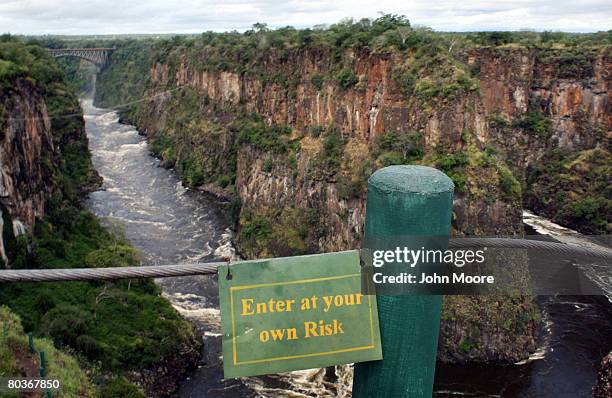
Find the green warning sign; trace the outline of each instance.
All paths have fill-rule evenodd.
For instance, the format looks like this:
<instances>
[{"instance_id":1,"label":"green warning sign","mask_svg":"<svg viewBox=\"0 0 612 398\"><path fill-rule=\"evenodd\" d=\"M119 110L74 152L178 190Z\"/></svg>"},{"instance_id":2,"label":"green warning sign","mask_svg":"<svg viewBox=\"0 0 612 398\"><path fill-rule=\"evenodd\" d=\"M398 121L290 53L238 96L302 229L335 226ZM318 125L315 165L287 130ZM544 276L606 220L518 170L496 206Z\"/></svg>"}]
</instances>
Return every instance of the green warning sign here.
<instances>
[{"instance_id":1,"label":"green warning sign","mask_svg":"<svg viewBox=\"0 0 612 398\"><path fill-rule=\"evenodd\" d=\"M358 251L343 252L306 256L241 262L219 268L219 290L223 339L223 357L225 378L284 372L295 370L382 359L376 295L363 294Z\"/></svg>"}]
</instances>

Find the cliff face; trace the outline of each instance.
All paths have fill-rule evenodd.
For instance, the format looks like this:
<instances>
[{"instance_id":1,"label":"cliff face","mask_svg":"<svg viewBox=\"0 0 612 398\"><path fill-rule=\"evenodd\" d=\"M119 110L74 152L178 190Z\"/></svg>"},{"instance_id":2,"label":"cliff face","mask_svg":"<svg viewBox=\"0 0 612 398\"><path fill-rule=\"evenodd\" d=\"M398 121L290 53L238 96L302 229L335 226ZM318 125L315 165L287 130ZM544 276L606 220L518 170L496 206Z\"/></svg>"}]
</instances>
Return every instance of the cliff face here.
<instances>
[{"instance_id":1,"label":"cliff face","mask_svg":"<svg viewBox=\"0 0 612 398\"><path fill-rule=\"evenodd\" d=\"M551 151L566 150L576 157L584 151L602 151L582 162L601 176L601 165L593 165L591 159L609 156L606 145L611 127L608 100L610 52L598 50L577 53L560 50L534 50L483 48L468 52L463 59L449 59L447 48L426 47L406 52L307 47L260 52L255 59L239 51L231 58L231 48L197 43L186 46L167 46L152 54L144 91L146 99L126 114L150 140L153 152L162 158L167 166L176 168L186 183L235 197L242 206L237 214L239 248L250 258L339 250L360 247L365 209L366 180L373 170L390 164L413 163L432 165L446 172L456 184L452 233L459 235L521 235L522 200L535 207L552 208L541 192L557 188L551 181L541 179L536 167L546 163ZM530 297L446 297L442 318L439 356L445 360L519 360L535 349L538 315ZM568 198L553 197L560 204L577 194L575 185L568 186ZM602 195L599 188L584 187L582 194ZM113 82L103 75L99 81L103 88L113 87Z\"/></svg>"},{"instance_id":2,"label":"cliff face","mask_svg":"<svg viewBox=\"0 0 612 398\"><path fill-rule=\"evenodd\" d=\"M380 135L391 132L402 134L415 131L418 135L418 144L427 154L440 147L449 152L458 152L468 147L468 140L475 145L482 145L487 137L487 110L477 94L469 92L450 100L434 104L408 98L401 92L393 77L393 66L400 62L397 55L361 53L344 55L354 60L354 72L359 81L350 90L339 86L335 81L325 81L318 85L311 81L318 76L330 74L330 53L303 51L281 63L272 58L264 62L269 75L291 74L301 76L291 88L279 83L263 82L257 77L227 72L195 71L182 62L173 74L168 65L157 63L151 68L150 76L153 87L150 94L161 91L159 87L187 88L194 90L197 96L213 102L220 108L243 108L245 113L257 113L269 124L291 126L293 138L300 139L301 150L297 157L297 168L275 158L273 173L262 171L266 157L249 149L239 149L236 189L245 208L281 207L316 207L322 210L321 217L331 221L331 227L320 241L319 250L337 250L358 246L364 217L363 208L364 200L363 189L353 198L340 193L343 184L349 183L355 176L348 169L370 160L370 153ZM470 187L457 197L455 225L456 231L489 234L514 234L520 231L520 205L514 200L504 200L498 187L496 171L484 170L490 180L491 197L485 198ZM312 178L308 169L315 166L313 160L322 150L321 140L307 136L313 128L338 130L345 141L344 161L334 178ZM147 116L137 119L148 134L154 136L165 128L158 121L167 118L167 103L157 97L153 106L143 110ZM484 200L494 202L484 206ZM200 108L197 112L208 113Z\"/></svg>"},{"instance_id":3,"label":"cliff face","mask_svg":"<svg viewBox=\"0 0 612 398\"><path fill-rule=\"evenodd\" d=\"M50 123L47 113L46 105L40 93L27 80L18 80L13 87L15 91L13 95L1 97L4 116L8 118L3 121L0 139L0 202L13 218L15 234L19 231L21 223L31 228L36 217L40 217L44 214L46 201L55 188L52 179L52 171L49 163L45 163L41 160L54 151L53 140Z\"/></svg>"},{"instance_id":4,"label":"cliff face","mask_svg":"<svg viewBox=\"0 0 612 398\"><path fill-rule=\"evenodd\" d=\"M272 56L264 62L269 75L276 76L290 73L301 77L289 88L280 83L263 82L256 76L219 71L198 71L181 61L172 74L168 65L157 63L151 67L150 77L154 87L191 88L201 97L214 102L220 107L239 107L262 116L267 123L290 126L298 138L314 127L334 128L347 136L357 162L364 160L378 137L387 132L418 132L425 154L440 146L450 153L464 151L468 140L480 148L492 147L501 152L500 158L509 161L513 172L520 181L526 182L529 166L540 164L549 150L558 149L576 152L597 147L607 148L612 128L609 98L611 61L608 53L594 52L579 55L552 50L547 52L485 49L470 54L466 64L475 69L480 88L479 92L465 92L454 98L433 104L405 96L394 78L394 66L402 62L396 54L351 53L345 56L354 59L354 72L359 81L354 88L345 89L330 81L314 84L312 79L330 73L330 53L303 51L279 63ZM520 225L520 206L503 198L499 188L487 187L490 194L483 200L475 188L457 196L455 229L460 232L488 234L511 234L521 230L510 226ZM282 187L276 186L281 175L291 176L291 171L255 174L250 162L246 174L238 167L239 182L237 190L246 207L250 207L256 198L259 206L284 206L283 197L295 197L305 205L310 194L317 201L329 195L328 204L343 202L333 187L312 186L298 175L292 183L285 179ZM343 227L335 226L319 248L355 247L358 241L350 237L359 234L358 225L363 220L362 197L343 206L326 206L328 219L354 208L353 216L346 218ZM258 187L274 185L274 198L262 193ZM150 113L163 114L164 105L160 100ZM527 119L532 113L543 120ZM493 171L487 180L497 180ZM541 209L538 198L532 205ZM560 62L569 63L569 67L558 66ZM307 159L298 163L307 165Z\"/></svg>"},{"instance_id":5,"label":"cliff face","mask_svg":"<svg viewBox=\"0 0 612 398\"><path fill-rule=\"evenodd\" d=\"M574 53L568 50L545 50L481 49L470 53L466 64L475 69L479 84L479 95L465 96L450 107L434 110L433 115L425 109L415 109L415 104L399 91L398 83L393 80L393 66L402 62L398 55L390 54L351 53L346 56L354 59L354 72L360 80L354 90L343 90L332 82L324 82L320 85L313 84L312 77L330 72L330 54L325 52L303 51L281 63L272 56L263 62L271 75L292 71L302 77L291 91L279 84L263 84L258 77L228 72L196 71L182 61L173 74L168 65L157 63L149 70L153 85L192 86L200 93L224 105L244 104L247 111L260 113L271 123L290 125L297 129L306 129L312 125L325 126L332 124L345 132L371 143L376 136L389 131L400 132L415 128L425 132L427 142L433 142L443 135L457 142L461 131L466 128L474 131L481 142L491 140L502 141L492 133L487 119L496 114L510 121L519 118L532 106L539 109L551 120L553 128L552 138L559 146L574 149L591 148L601 143L598 139L611 134L612 124L610 97L612 74L612 60L609 51L586 50ZM460 115L467 105L471 107L469 114Z\"/></svg>"},{"instance_id":6,"label":"cliff face","mask_svg":"<svg viewBox=\"0 0 612 398\"><path fill-rule=\"evenodd\" d=\"M0 232L0 268L70 268L104 266L134 266L140 264L138 253L122 238L106 230L93 214L83 210L79 203L83 195L99 186L101 179L93 168L80 104L55 60L41 47L3 36L0 40ZM68 381L74 380L76 385L95 384L96 396L173 396L183 374L198 361L201 345L192 328L172 307L152 280L139 279L126 283L79 282L74 284L0 284L0 302L20 317L25 331L34 333L38 345L42 336L52 339L54 345L78 354L79 362L88 369L87 374L76 368L63 369ZM11 365L11 352L0 359L0 366L8 377L19 375L19 369ZM66 392L71 396L89 396L86 385L81 394ZM54 356L56 363L64 364L64 359ZM88 380L76 382L84 374Z\"/></svg>"},{"instance_id":7,"label":"cliff face","mask_svg":"<svg viewBox=\"0 0 612 398\"><path fill-rule=\"evenodd\" d=\"M517 119L531 109L541 112L550 121L551 127L550 135L539 140L530 138L520 127L512 137L501 137L498 129L487 130L487 139L508 149L519 147L523 156L522 167L529 162L539 162L542 154L536 150L552 146L569 150L591 149L597 146L605 147L612 135L612 118L611 105L609 100L612 88L612 59L609 51L596 51L587 49L579 52L566 50L532 51L485 50L470 56L468 64L478 68L482 100L487 117L497 116L509 121ZM519 140L528 141L521 145Z\"/></svg>"},{"instance_id":8,"label":"cliff face","mask_svg":"<svg viewBox=\"0 0 612 398\"><path fill-rule=\"evenodd\" d=\"M610 152L610 140L612 136L612 105L610 101L612 82L612 58L609 50L580 50L519 51L485 51L470 57L468 62L480 70L479 77L483 101L489 123L485 140L504 155L525 187L523 202L527 207L560 223L590 234L605 234L610 233L612 205L608 177L612 171L612 156Z\"/></svg>"},{"instance_id":9,"label":"cliff face","mask_svg":"<svg viewBox=\"0 0 612 398\"><path fill-rule=\"evenodd\" d=\"M1 217L0 256L5 264L11 262L11 250L15 256L17 248L16 238L27 233L32 233L36 220L41 219L53 211L59 212L63 201L76 204L82 195L98 186L101 179L92 167L80 106L75 96L63 85L59 69L46 56L43 49L23 46L9 42L0 47L0 60L11 67L9 71L17 71L12 75L6 72L0 80L0 213ZM28 71L24 65L33 68Z\"/></svg>"}]
</instances>

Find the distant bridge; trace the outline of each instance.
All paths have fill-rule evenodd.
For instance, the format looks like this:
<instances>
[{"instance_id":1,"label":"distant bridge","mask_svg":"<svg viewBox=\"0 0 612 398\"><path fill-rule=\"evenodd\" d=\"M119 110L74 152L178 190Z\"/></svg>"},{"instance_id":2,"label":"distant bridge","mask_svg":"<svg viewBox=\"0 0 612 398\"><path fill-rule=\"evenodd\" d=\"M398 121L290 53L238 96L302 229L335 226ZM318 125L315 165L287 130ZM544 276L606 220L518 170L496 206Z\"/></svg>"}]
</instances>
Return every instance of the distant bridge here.
<instances>
[{"instance_id":1,"label":"distant bridge","mask_svg":"<svg viewBox=\"0 0 612 398\"><path fill-rule=\"evenodd\" d=\"M72 56L81 58L86 60L102 68L108 65L111 52L115 49L113 48L62 48L58 49L46 49L53 57L59 57Z\"/></svg>"}]
</instances>

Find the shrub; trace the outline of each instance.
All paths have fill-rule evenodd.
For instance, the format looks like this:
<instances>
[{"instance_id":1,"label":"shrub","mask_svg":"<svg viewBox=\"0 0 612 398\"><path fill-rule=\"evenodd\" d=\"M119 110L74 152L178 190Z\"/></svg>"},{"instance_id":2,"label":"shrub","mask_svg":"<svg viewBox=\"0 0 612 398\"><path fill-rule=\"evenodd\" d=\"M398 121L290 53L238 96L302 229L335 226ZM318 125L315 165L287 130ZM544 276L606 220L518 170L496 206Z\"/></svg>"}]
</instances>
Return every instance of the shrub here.
<instances>
[{"instance_id":1,"label":"shrub","mask_svg":"<svg viewBox=\"0 0 612 398\"><path fill-rule=\"evenodd\" d=\"M268 173L272 171L274 165L271 157L267 157L264 162L262 169L262 171Z\"/></svg>"},{"instance_id":2,"label":"shrub","mask_svg":"<svg viewBox=\"0 0 612 398\"><path fill-rule=\"evenodd\" d=\"M338 184L338 195L340 199L347 200L354 198L359 198L364 191L364 186L363 181L357 180L350 180L346 181L340 181Z\"/></svg>"},{"instance_id":3,"label":"shrub","mask_svg":"<svg viewBox=\"0 0 612 398\"><path fill-rule=\"evenodd\" d=\"M498 113L493 113L495 114L492 114L489 121L489 125L493 128L502 129L509 126L510 124L503 116Z\"/></svg>"},{"instance_id":4,"label":"shrub","mask_svg":"<svg viewBox=\"0 0 612 398\"><path fill-rule=\"evenodd\" d=\"M45 325L43 329L47 331L47 335L51 337L55 342L64 346L75 346L77 338L87 330L87 323L89 318L87 312L75 306L63 304L53 309L45 314L41 321Z\"/></svg>"},{"instance_id":5,"label":"shrub","mask_svg":"<svg viewBox=\"0 0 612 398\"><path fill-rule=\"evenodd\" d=\"M604 149L597 148L573 153L562 150L549 151L543 156L545 160L527 169L527 180L525 196L525 206L552 219L553 221L587 234L609 234L612 226L612 204L609 177L611 173L611 157L610 152Z\"/></svg>"},{"instance_id":6,"label":"shrub","mask_svg":"<svg viewBox=\"0 0 612 398\"><path fill-rule=\"evenodd\" d=\"M359 80L351 68L344 68L337 74L336 78L340 87L347 89L355 85Z\"/></svg>"},{"instance_id":7,"label":"shrub","mask_svg":"<svg viewBox=\"0 0 612 398\"><path fill-rule=\"evenodd\" d=\"M132 266L136 266L140 264L138 257L138 252L132 247L126 244L117 243L89 252L85 258L85 265L88 267L111 267Z\"/></svg>"},{"instance_id":8,"label":"shrub","mask_svg":"<svg viewBox=\"0 0 612 398\"><path fill-rule=\"evenodd\" d=\"M405 163L405 159L399 153L395 152L385 152L377 158L382 167L385 167L393 165L401 165Z\"/></svg>"},{"instance_id":9,"label":"shrub","mask_svg":"<svg viewBox=\"0 0 612 398\"><path fill-rule=\"evenodd\" d=\"M454 169L454 168L464 166L469 164L469 158L467 154L463 153L459 153L455 154L444 154L439 157L436 162L436 167L441 170L447 173Z\"/></svg>"},{"instance_id":10,"label":"shrub","mask_svg":"<svg viewBox=\"0 0 612 398\"><path fill-rule=\"evenodd\" d=\"M181 175L181 179L189 186L197 186L202 185L205 181L205 173L202 166L201 161L197 159L190 156L185 157L179 163L179 171Z\"/></svg>"},{"instance_id":11,"label":"shrub","mask_svg":"<svg viewBox=\"0 0 612 398\"><path fill-rule=\"evenodd\" d=\"M509 43L513 40L513 33L504 31L494 31L490 32L478 32L476 35L476 40L479 44L497 46Z\"/></svg>"},{"instance_id":12,"label":"shrub","mask_svg":"<svg viewBox=\"0 0 612 398\"><path fill-rule=\"evenodd\" d=\"M345 143L336 130L332 128L332 131L328 133L323 142L324 152L324 160L328 167L336 167L340 165L340 160L342 155L343 147Z\"/></svg>"},{"instance_id":13,"label":"shrub","mask_svg":"<svg viewBox=\"0 0 612 398\"><path fill-rule=\"evenodd\" d=\"M271 151L280 154L285 154L289 148L288 140L286 138L291 132L291 127L275 125L269 126L262 120L255 120L247 118L238 123L238 133L236 141L237 145L247 144L255 148L267 151Z\"/></svg>"},{"instance_id":14,"label":"shrub","mask_svg":"<svg viewBox=\"0 0 612 398\"><path fill-rule=\"evenodd\" d=\"M367 191L367 181L374 169L374 165L371 160L367 160L354 169L354 173L348 180L344 179L338 181L338 191L340 199L348 200L352 198L359 198Z\"/></svg>"},{"instance_id":15,"label":"shrub","mask_svg":"<svg viewBox=\"0 0 612 398\"><path fill-rule=\"evenodd\" d=\"M144 398L144 394L135 386L129 383L125 378L120 377L118 378L114 378L107 382L105 382L99 390L99 398L114 398L118 397L131 398Z\"/></svg>"},{"instance_id":16,"label":"shrub","mask_svg":"<svg viewBox=\"0 0 612 398\"><path fill-rule=\"evenodd\" d=\"M312 126L309 128L309 132L312 137L317 138L325 131L325 128L323 126L317 125L316 126Z\"/></svg>"},{"instance_id":17,"label":"shrub","mask_svg":"<svg viewBox=\"0 0 612 398\"><path fill-rule=\"evenodd\" d=\"M569 49L561 51L552 50L542 51L538 54L538 61L552 67L558 78L569 79L587 79L593 76L594 70L593 63L589 57L589 52L582 49Z\"/></svg>"},{"instance_id":18,"label":"shrub","mask_svg":"<svg viewBox=\"0 0 612 398\"><path fill-rule=\"evenodd\" d=\"M377 137L374 149L372 153L373 157L377 158L380 164L384 166L403 164L407 164L423 158L423 152L421 144L421 135L417 132L401 133L388 132Z\"/></svg>"},{"instance_id":19,"label":"shrub","mask_svg":"<svg viewBox=\"0 0 612 398\"><path fill-rule=\"evenodd\" d=\"M298 164L297 157L295 152L291 152L288 156L287 161L288 164L290 168L291 168L295 171L297 171Z\"/></svg>"},{"instance_id":20,"label":"shrub","mask_svg":"<svg viewBox=\"0 0 612 398\"><path fill-rule=\"evenodd\" d=\"M499 181L500 187L503 193L509 198L517 200L521 198L522 192L522 188L520 183L516 179L508 167L504 165L499 165L497 169L499 177Z\"/></svg>"},{"instance_id":21,"label":"shrub","mask_svg":"<svg viewBox=\"0 0 612 398\"><path fill-rule=\"evenodd\" d=\"M235 227L238 225L240 218L241 208L242 204L240 199L237 194L235 197L233 197L229 204L228 209L228 214L231 225Z\"/></svg>"},{"instance_id":22,"label":"shrub","mask_svg":"<svg viewBox=\"0 0 612 398\"><path fill-rule=\"evenodd\" d=\"M399 87L401 93L406 96L410 96L414 91L417 78L414 71L411 69L404 70L401 68L395 68L393 76L395 84Z\"/></svg>"},{"instance_id":23,"label":"shrub","mask_svg":"<svg viewBox=\"0 0 612 398\"><path fill-rule=\"evenodd\" d=\"M97 340L92 337L84 334L77 337L75 341L75 346L78 351L84 354L87 358L92 359L100 358L99 357L104 354L103 349L100 345Z\"/></svg>"},{"instance_id":24,"label":"shrub","mask_svg":"<svg viewBox=\"0 0 612 398\"><path fill-rule=\"evenodd\" d=\"M454 154L441 153L439 148L437 154L433 160L435 167L446 173L453 182L455 186L455 192L460 193L465 192L466 188L466 178L460 168L470 164L470 158L468 153L462 152Z\"/></svg>"},{"instance_id":25,"label":"shrub","mask_svg":"<svg viewBox=\"0 0 612 398\"><path fill-rule=\"evenodd\" d=\"M608 201L601 197L589 196L573 202L566 202L556 215L564 224L571 225L581 225L586 233L609 233L610 227L605 217L609 217L612 207Z\"/></svg>"},{"instance_id":26,"label":"shrub","mask_svg":"<svg viewBox=\"0 0 612 398\"><path fill-rule=\"evenodd\" d=\"M513 122L512 126L516 128L520 128L525 130L529 133L533 134L540 138L545 139L549 138L552 133L552 123L550 119L546 117L541 113L537 111L529 111L521 118Z\"/></svg>"},{"instance_id":27,"label":"shrub","mask_svg":"<svg viewBox=\"0 0 612 398\"><path fill-rule=\"evenodd\" d=\"M474 62L474 63L470 65L469 70L469 75L472 77L477 77L480 75L481 69L481 62L479 59Z\"/></svg>"},{"instance_id":28,"label":"shrub","mask_svg":"<svg viewBox=\"0 0 612 398\"><path fill-rule=\"evenodd\" d=\"M224 188L228 187L231 183L231 178L227 175L220 175L217 179L217 184L222 188Z\"/></svg>"},{"instance_id":29,"label":"shrub","mask_svg":"<svg viewBox=\"0 0 612 398\"><path fill-rule=\"evenodd\" d=\"M563 52L556 60L557 73L560 78L587 78L592 76L594 72L593 64L591 62L584 54L576 53L567 53Z\"/></svg>"},{"instance_id":30,"label":"shrub","mask_svg":"<svg viewBox=\"0 0 612 398\"><path fill-rule=\"evenodd\" d=\"M240 232L241 237L249 241L256 240L265 240L271 237L272 233L271 227L266 217L259 215L255 215L252 219L248 219L244 222Z\"/></svg>"},{"instance_id":31,"label":"shrub","mask_svg":"<svg viewBox=\"0 0 612 398\"><path fill-rule=\"evenodd\" d=\"M325 75L319 74L315 74L317 75L313 75L311 79L311 83L318 89L316 90L321 90L324 82L325 82Z\"/></svg>"},{"instance_id":32,"label":"shrub","mask_svg":"<svg viewBox=\"0 0 612 398\"><path fill-rule=\"evenodd\" d=\"M464 175L454 171L450 171L446 173L448 176L453 182L455 186L455 192L460 193L462 193L466 191L466 178Z\"/></svg>"}]
</instances>

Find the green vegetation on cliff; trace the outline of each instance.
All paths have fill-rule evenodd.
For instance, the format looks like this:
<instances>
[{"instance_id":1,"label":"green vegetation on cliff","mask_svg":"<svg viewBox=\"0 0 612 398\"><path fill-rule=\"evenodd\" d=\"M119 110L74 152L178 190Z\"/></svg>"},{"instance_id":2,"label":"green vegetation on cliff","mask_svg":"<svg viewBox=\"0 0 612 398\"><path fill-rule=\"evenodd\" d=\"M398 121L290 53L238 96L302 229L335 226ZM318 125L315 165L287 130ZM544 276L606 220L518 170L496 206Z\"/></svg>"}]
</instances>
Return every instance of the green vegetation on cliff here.
<instances>
[{"instance_id":1,"label":"green vegetation on cliff","mask_svg":"<svg viewBox=\"0 0 612 398\"><path fill-rule=\"evenodd\" d=\"M527 183L526 204L540 214L544 214L560 224L591 234L610 234L612 230L612 185L609 180L612 175L612 156L608 150L598 148L576 152L571 152L560 150L551 151L546 157L547 161L533 167L530 171Z\"/></svg>"},{"instance_id":2,"label":"green vegetation on cliff","mask_svg":"<svg viewBox=\"0 0 612 398\"><path fill-rule=\"evenodd\" d=\"M93 78L97 70L95 65L81 59L72 57L60 57L55 60L64 72L66 78L65 81L71 90L79 96L84 96L93 92L95 82Z\"/></svg>"},{"instance_id":3,"label":"green vegetation on cliff","mask_svg":"<svg viewBox=\"0 0 612 398\"><path fill-rule=\"evenodd\" d=\"M0 302L20 317L24 330L42 338L50 338L57 347L68 350L76 355L81 366L90 372L90 381L98 387L98 396L111 397L118 391L132 391L134 396L144 395L130 382L139 382L139 372L157 368L171 360L176 368L170 371L180 373L198 356L198 344L191 327L161 296L161 290L150 280L131 280L116 282L83 282L24 284L7 284L0 287ZM65 83L61 70L42 48L6 39L0 45L0 64L4 69L0 83L0 103L11 100L13 86L20 78L27 81L42 94L50 119L55 150L43 148L41 159L32 160L44 164L50 176L48 183L53 191L46 205L47 215L38 219L30 233L15 238L9 213L0 201L4 224L2 234L11 268L61 268L136 265L140 263L138 254L120 234L110 232L89 212L82 210L79 203L84 194L100 184L100 179L92 166L81 110L77 99ZM85 377L73 359L63 372L75 371L65 379ZM0 367L13 375L17 375L8 355L0 358ZM144 385L148 392L156 390L156 385ZM0 319L0 333L4 321Z\"/></svg>"},{"instance_id":4,"label":"green vegetation on cliff","mask_svg":"<svg viewBox=\"0 0 612 398\"><path fill-rule=\"evenodd\" d=\"M33 344L36 352L30 354L28 340L21 323L21 319L4 306L0 306L0 378L15 376L33 378L40 378L38 371L40 364L39 351L44 352L46 361L46 378L51 379L61 380L61 388L58 397L62 398L83 397L95 397L95 392L87 373L80 368L78 361L74 356L63 352L57 349L53 341L46 338L33 338ZM16 398L21 396L17 393L5 393L4 398Z\"/></svg>"},{"instance_id":5,"label":"green vegetation on cliff","mask_svg":"<svg viewBox=\"0 0 612 398\"><path fill-rule=\"evenodd\" d=\"M275 256L290 256L318 252L318 241L325 227L320 220L319 210L311 208L307 209L290 207L282 209L271 209L242 212L240 219L241 228L237 240L242 252L250 258L263 258Z\"/></svg>"},{"instance_id":6,"label":"green vegetation on cliff","mask_svg":"<svg viewBox=\"0 0 612 398\"><path fill-rule=\"evenodd\" d=\"M418 163L441 168L457 185L453 218L454 233L465 235L521 235L521 216L525 171L516 164L541 148L557 134L547 99L534 96L565 78L582 79L596 70L590 66L610 42L610 31L586 36L529 32L439 33L411 26L406 18L388 14L374 20L346 20L328 27L268 29L263 23L246 32L204 33L199 36L169 38L141 45L147 50L113 54L111 67L99 77L100 92L110 93L96 100L106 106L123 105L122 114L148 137L153 151L166 166L175 168L186 184L218 192L220 187L236 197L231 208L238 223L237 243L247 257L264 257L353 248L360 244L367 179L374 169L393 164ZM447 299L440 352L445 359L518 360L534 349L538 318L535 304L530 297L482 298ZM111 95L122 90L111 69L115 68L143 98ZM507 96L496 87L508 83ZM525 148L533 142L538 149L528 153ZM500 82L499 75L509 76L510 82ZM495 140L510 142L504 149ZM486 98L493 85L493 98Z\"/></svg>"},{"instance_id":7,"label":"green vegetation on cliff","mask_svg":"<svg viewBox=\"0 0 612 398\"><path fill-rule=\"evenodd\" d=\"M145 90L150 74L150 57L152 41L148 40L121 40L110 42L103 42L102 45L116 48L111 55L112 67L107 67L100 72L98 79L104 83L96 85L95 99L98 105L105 107L116 107L122 105L119 109L127 113L145 96Z\"/></svg>"},{"instance_id":8,"label":"green vegetation on cliff","mask_svg":"<svg viewBox=\"0 0 612 398\"><path fill-rule=\"evenodd\" d=\"M193 339L192 331L161 295L160 289L150 280L134 280L130 281L102 283L90 282L48 283L42 284L14 284L3 286L0 290L0 301L19 314L27 331L32 331L37 335L51 337L58 346L69 347L85 357L89 362L98 364L103 371L116 372L152 368L165 358L185 350L185 345ZM89 213L70 207L65 207L37 223L34 232L27 242L31 252L11 253L13 260L11 267L43 268L59 268L139 265L138 257L135 251L123 240L114 236L101 226L97 219Z\"/></svg>"},{"instance_id":9,"label":"green vegetation on cliff","mask_svg":"<svg viewBox=\"0 0 612 398\"><path fill-rule=\"evenodd\" d=\"M108 106L130 104L121 108L123 116L141 127L151 140L153 152L162 158L166 166L176 168L187 185L215 184L231 192L236 179L236 153L243 145L284 156L273 158L292 168L295 179L300 176L301 141L309 135L322 142L322 147L307 164L307 177L313 180L337 181L341 198L348 200L364 195L366 177L373 168L394 164L417 162L431 164L445 170L455 181L458 193L473 198L484 198L490 205L498 191L504 201L520 206L521 184L501 152L496 159L481 163L492 170L489 180L499 183L493 193L465 183L479 176L466 170L465 156L449 137L440 137L440 143L424 146L423 123L434 114L452 112L456 103L466 101L466 111L473 112L466 100L479 93L479 61L471 64L466 61L479 48L492 48L505 54L514 51L534 51L538 62L553 67L556 78L583 78L593 71L591 63L599 50L610 43L611 31L585 35L524 32L436 33L426 28L414 28L404 16L384 15L377 19L345 20L327 27L270 29L264 24L257 24L244 33L233 32L221 33L206 32L199 36L180 36L152 41L127 40L116 44L118 49L113 55L113 66L102 72L99 81L98 103ZM368 85L368 73L359 72L363 62L373 58L394 59L390 68L392 86L387 89L399 94L411 108L419 111L409 117L408 131L396 131L381 135L370 144L371 159L360 159L356 164L346 153L347 144L353 139L336 126L305 125L303 129L276 123L267 115L253 115L253 106L245 107L246 96L257 93L241 92L253 78L259 82L259 90L273 90L279 93L276 101L291 103L297 97L297 89L312 86L322 95L332 89L343 95L350 91L362 94ZM498 115L511 135L522 132L543 142L553 135L551 119L537 107L508 122ZM210 82L221 73L226 73L222 95L223 101L202 93L202 83L206 78ZM474 142L474 131L463 128L461 142ZM269 155L262 169L273 174L278 171ZM314 63L307 72L304 68L306 61ZM479 142L477 151L485 151Z\"/></svg>"}]
</instances>

